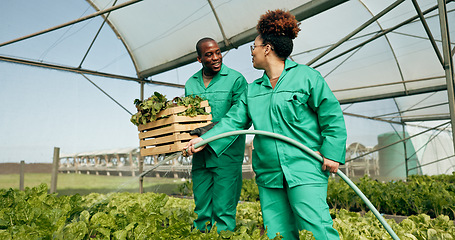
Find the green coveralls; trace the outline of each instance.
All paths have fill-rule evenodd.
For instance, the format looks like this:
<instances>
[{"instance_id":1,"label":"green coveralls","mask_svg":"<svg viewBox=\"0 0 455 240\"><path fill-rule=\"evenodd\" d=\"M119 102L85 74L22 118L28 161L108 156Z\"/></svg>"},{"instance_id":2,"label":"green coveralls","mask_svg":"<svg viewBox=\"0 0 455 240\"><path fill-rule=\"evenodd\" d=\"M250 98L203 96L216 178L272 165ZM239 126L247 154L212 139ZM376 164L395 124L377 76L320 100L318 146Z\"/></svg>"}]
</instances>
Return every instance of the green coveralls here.
<instances>
[{"instance_id":1,"label":"green coveralls","mask_svg":"<svg viewBox=\"0 0 455 240\"><path fill-rule=\"evenodd\" d=\"M247 90L240 100L217 125L201 137L205 139L225 132L242 129L252 122L254 129L267 131L280 134L289 137L298 141L315 151L319 151L324 157L344 164L345 155L346 133L344 120L339 103L331 91L320 73L310 67L286 60L284 69L274 89L266 74L249 85ZM339 239L337 231L332 227L333 223L329 213L329 209L326 200L329 171L322 171L320 162L294 146L273 138L257 135L254 139L253 166L260 192L261 209L263 213L264 224L268 229L268 236L273 239L278 231L287 239L298 239L298 230L305 229L312 232L317 240L322 239ZM223 151L222 146L212 146L213 150L218 153Z\"/></svg>"},{"instance_id":2,"label":"green coveralls","mask_svg":"<svg viewBox=\"0 0 455 240\"><path fill-rule=\"evenodd\" d=\"M216 154L208 147L198 153L194 154L192 162L192 173L193 189L195 204L195 212L199 215L194 222L194 226L198 229L205 231L206 227L206 222L210 222L207 226L207 230L210 230L215 222L217 227L218 232L222 230L229 230L233 231L236 225L236 208L240 195L242 183L242 166L245 148L245 136L233 137L218 140L211 143L210 146L224 146L225 150L222 154ZM223 64L219 72L211 81L206 89L202 77L202 70L196 73L186 82L185 89L185 96L196 95L208 100L212 113L212 122L217 122L228 112L231 107L237 103L241 95L247 87L247 83L244 77L238 72L227 67Z\"/></svg>"}]
</instances>

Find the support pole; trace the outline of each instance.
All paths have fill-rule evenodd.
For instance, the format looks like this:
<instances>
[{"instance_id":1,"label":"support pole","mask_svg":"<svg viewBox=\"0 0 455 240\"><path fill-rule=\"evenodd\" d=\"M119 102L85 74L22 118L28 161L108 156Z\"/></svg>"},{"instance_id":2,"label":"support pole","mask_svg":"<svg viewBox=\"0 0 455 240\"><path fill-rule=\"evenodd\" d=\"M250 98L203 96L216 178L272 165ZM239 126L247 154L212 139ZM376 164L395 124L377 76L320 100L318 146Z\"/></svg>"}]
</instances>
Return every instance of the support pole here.
<instances>
[{"instance_id":1,"label":"support pole","mask_svg":"<svg viewBox=\"0 0 455 240\"><path fill-rule=\"evenodd\" d=\"M214 6L213 5L211 1L212 0L207 0L214 15L219 27L221 33L223 37L224 43L226 47L230 46L231 44L226 36L226 35L220 20Z\"/></svg>"},{"instance_id":2,"label":"support pole","mask_svg":"<svg viewBox=\"0 0 455 240\"><path fill-rule=\"evenodd\" d=\"M59 150L61 150L57 147L54 147L53 163L52 167L51 186L50 190L50 194L55 193L57 188L57 179L59 163Z\"/></svg>"},{"instance_id":3,"label":"support pole","mask_svg":"<svg viewBox=\"0 0 455 240\"><path fill-rule=\"evenodd\" d=\"M142 175L143 171L143 158L139 152L138 154L138 158L139 162L138 160L139 166L139 176L140 174L139 181L139 192L142 194L144 192L143 187L143 178L144 176Z\"/></svg>"},{"instance_id":4,"label":"support pole","mask_svg":"<svg viewBox=\"0 0 455 240\"><path fill-rule=\"evenodd\" d=\"M19 188L21 192L22 191L24 190L24 177L25 161L23 160L21 160L20 165L20 184Z\"/></svg>"},{"instance_id":5,"label":"support pole","mask_svg":"<svg viewBox=\"0 0 455 240\"><path fill-rule=\"evenodd\" d=\"M142 194L144 192L143 187L143 176L141 175L143 171L143 158L140 153L140 150L137 156L138 158L139 176L140 174L139 181L139 192ZM143 101L144 99L144 82L142 81L140 86L140 100Z\"/></svg>"},{"instance_id":6,"label":"support pole","mask_svg":"<svg viewBox=\"0 0 455 240\"><path fill-rule=\"evenodd\" d=\"M140 84L140 100L143 101L144 99L144 81L141 81Z\"/></svg>"},{"instance_id":7,"label":"support pole","mask_svg":"<svg viewBox=\"0 0 455 240\"><path fill-rule=\"evenodd\" d=\"M444 59L443 66L445 73L447 87L449 106L450 115L451 119L452 131L452 138L454 149L455 151L455 107L454 102L455 98L454 93L454 81L453 66L451 50L449 33L448 28L447 13L445 0L438 0L438 5L440 26L441 32L442 43L443 55Z\"/></svg>"},{"instance_id":8,"label":"support pole","mask_svg":"<svg viewBox=\"0 0 455 240\"><path fill-rule=\"evenodd\" d=\"M408 165L408 159L409 161L407 154L407 148L406 141L408 140L404 140L403 142L404 152L405 167L405 171L406 181L408 178L408 172L409 174ZM406 135L405 124L403 121L402 126L402 130L403 138L406 138Z\"/></svg>"}]
</instances>

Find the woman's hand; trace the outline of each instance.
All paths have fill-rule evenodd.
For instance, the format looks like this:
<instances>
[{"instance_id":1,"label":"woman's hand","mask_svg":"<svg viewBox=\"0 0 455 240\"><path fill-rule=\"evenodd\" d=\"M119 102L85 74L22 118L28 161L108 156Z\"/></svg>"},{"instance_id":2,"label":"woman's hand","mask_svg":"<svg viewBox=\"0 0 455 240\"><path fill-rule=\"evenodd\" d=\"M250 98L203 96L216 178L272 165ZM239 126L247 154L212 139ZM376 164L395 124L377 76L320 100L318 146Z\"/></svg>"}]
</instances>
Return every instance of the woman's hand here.
<instances>
[{"instance_id":1,"label":"woman's hand","mask_svg":"<svg viewBox=\"0 0 455 240\"><path fill-rule=\"evenodd\" d=\"M322 170L325 171L327 170L331 172L329 173L336 173L338 170L339 166L339 162L338 162L325 158L320 152L316 151L316 153L322 156L323 158Z\"/></svg>"},{"instance_id":2,"label":"woman's hand","mask_svg":"<svg viewBox=\"0 0 455 240\"><path fill-rule=\"evenodd\" d=\"M199 152L204 149L206 145L204 145L198 148L194 148L194 145L204 140L200 137L198 137L189 141L186 147L183 148L186 149L187 153L189 156L194 154L195 153Z\"/></svg>"}]
</instances>

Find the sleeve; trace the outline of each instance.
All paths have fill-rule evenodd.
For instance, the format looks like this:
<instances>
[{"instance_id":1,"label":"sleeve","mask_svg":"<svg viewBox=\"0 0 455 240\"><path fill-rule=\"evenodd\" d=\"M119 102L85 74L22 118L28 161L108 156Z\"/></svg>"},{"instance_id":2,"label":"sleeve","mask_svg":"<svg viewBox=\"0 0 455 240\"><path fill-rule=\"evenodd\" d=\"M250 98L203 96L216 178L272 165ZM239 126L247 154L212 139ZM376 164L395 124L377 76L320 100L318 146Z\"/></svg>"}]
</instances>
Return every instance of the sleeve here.
<instances>
[{"instance_id":1,"label":"sleeve","mask_svg":"<svg viewBox=\"0 0 455 240\"><path fill-rule=\"evenodd\" d=\"M187 97L189 94L189 89L190 81L189 83L190 79L189 78L185 84L184 92L184 96Z\"/></svg>"},{"instance_id":2,"label":"sleeve","mask_svg":"<svg viewBox=\"0 0 455 240\"><path fill-rule=\"evenodd\" d=\"M310 90L309 106L317 113L319 125L323 139L322 145L319 151L324 157L342 164L345 164L346 144L347 134L343 114L340 105L338 101L321 75L319 73Z\"/></svg>"},{"instance_id":3,"label":"sleeve","mask_svg":"<svg viewBox=\"0 0 455 240\"><path fill-rule=\"evenodd\" d=\"M246 95L247 91L244 91L239 100L229 111L213 128L203 135L202 134L201 138L206 139L224 133L232 131L239 130L248 129L251 125L251 120L248 115L247 100ZM215 154L219 157L225 151L230 147L233 141L226 141L222 143L212 144L219 141L219 140L209 143L209 145Z\"/></svg>"},{"instance_id":4,"label":"sleeve","mask_svg":"<svg viewBox=\"0 0 455 240\"><path fill-rule=\"evenodd\" d=\"M240 75L236 80L233 87L232 96L232 106L236 105L240 98L243 93L247 87L248 84L246 80L243 75L240 74Z\"/></svg>"}]
</instances>

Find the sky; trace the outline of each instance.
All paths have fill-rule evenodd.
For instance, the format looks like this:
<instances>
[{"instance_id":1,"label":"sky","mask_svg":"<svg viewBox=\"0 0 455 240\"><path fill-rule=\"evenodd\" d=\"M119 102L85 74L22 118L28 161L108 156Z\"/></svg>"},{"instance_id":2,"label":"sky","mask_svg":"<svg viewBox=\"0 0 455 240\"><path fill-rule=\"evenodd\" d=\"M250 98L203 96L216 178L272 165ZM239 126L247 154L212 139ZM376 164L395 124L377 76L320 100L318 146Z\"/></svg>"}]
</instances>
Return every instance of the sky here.
<instances>
[{"instance_id":1,"label":"sky","mask_svg":"<svg viewBox=\"0 0 455 240\"><path fill-rule=\"evenodd\" d=\"M61 155L139 146L138 129L129 120L131 115L106 96L81 75L73 73L0 61L0 162L51 162L54 148L59 146ZM11 40L71 21L96 11L84 0L44 0L40 1L18 0L3 1L0 10L0 43ZM83 58L102 22L101 17L89 20L26 40L0 47L0 55L69 66L79 66ZM131 60L124 46L106 24L101 31L86 59L82 64L82 68L103 72L135 77L136 73ZM385 132L400 130L390 124L345 116L348 133L348 143L359 142L371 147L377 144L377 136ZM135 114L134 99L140 98L140 85L135 82L85 75L130 112ZM249 43L224 53L223 62L228 66L242 73L250 83L264 73L252 68ZM151 79L165 82L170 80L182 84L201 67L196 61L192 64L161 74L155 75ZM376 115L390 105L390 101L379 101L374 104L369 103L341 106L351 112L360 112ZM149 96L155 91L165 94L170 99L184 94L183 89L156 85L145 85L145 97Z\"/></svg>"},{"instance_id":2,"label":"sky","mask_svg":"<svg viewBox=\"0 0 455 240\"><path fill-rule=\"evenodd\" d=\"M60 147L60 155L73 153L131 147L137 147L139 142L137 128L129 120L131 115L115 103L79 74L0 61L0 162L52 162L54 147ZM0 47L0 55L71 66L78 66L103 21L99 17L19 42ZM0 39L1 43L56 26L95 12L86 1L76 0L60 1L54 0L34 1L16 0L3 2L0 11ZM82 67L92 70L136 77L133 64L123 45L106 24L100 33ZM135 114L134 99L140 98L140 85L135 82L85 75L130 112ZM225 53L224 63L233 68L248 73L251 80L263 74L252 68L248 45L237 50ZM162 81L173 78L182 84L193 74L200 69L200 64L196 62L176 70L154 76L153 80ZM184 89L155 85L145 85L145 97L149 96L155 91L165 94L170 99L184 94Z\"/></svg>"}]
</instances>

